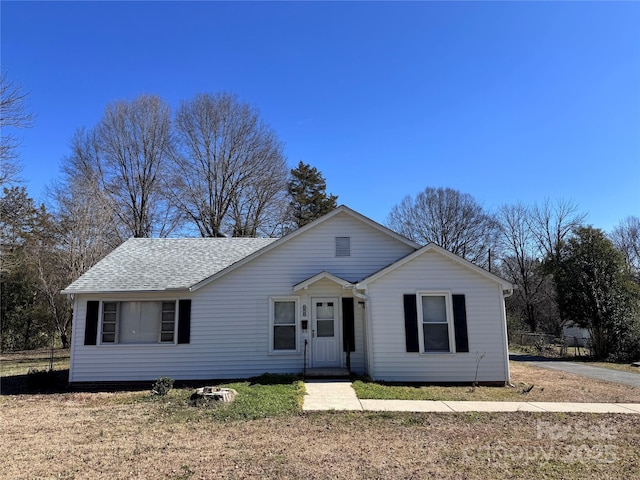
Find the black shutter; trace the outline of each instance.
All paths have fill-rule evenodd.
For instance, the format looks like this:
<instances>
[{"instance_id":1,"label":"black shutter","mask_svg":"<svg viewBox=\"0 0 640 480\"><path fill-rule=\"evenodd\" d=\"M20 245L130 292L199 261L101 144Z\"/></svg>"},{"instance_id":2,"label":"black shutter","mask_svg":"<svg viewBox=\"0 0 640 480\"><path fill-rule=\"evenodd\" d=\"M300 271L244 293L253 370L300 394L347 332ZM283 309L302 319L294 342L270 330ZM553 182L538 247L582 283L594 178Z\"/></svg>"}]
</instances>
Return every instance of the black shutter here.
<instances>
[{"instance_id":1,"label":"black shutter","mask_svg":"<svg viewBox=\"0 0 640 480\"><path fill-rule=\"evenodd\" d=\"M96 345L97 341L98 320L99 312L99 301L88 301L87 303L84 345Z\"/></svg>"},{"instance_id":2,"label":"black shutter","mask_svg":"<svg viewBox=\"0 0 640 480\"><path fill-rule=\"evenodd\" d=\"M355 333L354 310L354 298L342 298L343 322L343 351L346 352L348 351L355 352Z\"/></svg>"},{"instance_id":3,"label":"black shutter","mask_svg":"<svg viewBox=\"0 0 640 480\"><path fill-rule=\"evenodd\" d=\"M408 352L419 352L418 329L416 299L416 295L404 294L404 310L406 350Z\"/></svg>"},{"instance_id":4,"label":"black shutter","mask_svg":"<svg viewBox=\"0 0 640 480\"><path fill-rule=\"evenodd\" d=\"M179 300L178 325L178 344L186 344L190 343L190 328L191 306L191 300Z\"/></svg>"},{"instance_id":5,"label":"black shutter","mask_svg":"<svg viewBox=\"0 0 640 480\"><path fill-rule=\"evenodd\" d=\"M468 337L467 329L466 306L465 295L452 295L454 322L456 352L469 352Z\"/></svg>"}]
</instances>

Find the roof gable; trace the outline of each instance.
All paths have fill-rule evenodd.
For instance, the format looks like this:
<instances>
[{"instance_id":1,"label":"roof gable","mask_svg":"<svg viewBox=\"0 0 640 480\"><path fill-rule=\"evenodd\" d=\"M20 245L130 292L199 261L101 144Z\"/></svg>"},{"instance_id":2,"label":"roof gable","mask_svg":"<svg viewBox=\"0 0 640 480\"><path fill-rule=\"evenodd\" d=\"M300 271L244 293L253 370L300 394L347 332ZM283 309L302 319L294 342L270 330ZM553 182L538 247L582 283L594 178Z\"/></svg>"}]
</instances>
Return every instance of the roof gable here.
<instances>
[{"instance_id":1,"label":"roof gable","mask_svg":"<svg viewBox=\"0 0 640 480\"><path fill-rule=\"evenodd\" d=\"M331 281L344 288L352 287L352 283L347 280L332 274L326 271L323 271L293 286L293 291L296 292L303 289L306 289L313 284L324 279Z\"/></svg>"},{"instance_id":2,"label":"roof gable","mask_svg":"<svg viewBox=\"0 0 640 480\"><path fill-rule=\"evenodd\" d=\"M377 230L414 249L420 248L420 245L395 232L388 228L343 205L341 205L325 215L277 240L271 244L239 261L231 266L192 286L191 291L197 290L203 287L258 257L263 255L270 251L283 245L308 231L313 229L340 214L346 214L359 221Z\"/></svg>"},{"instance_id":3,"label":"roof gable","mask_svg":"<svg viewBox=\"0 0 640 480\"><path fill-rule=\"evenodd\" d=\"M357 283L357 288L364 288L369 284L411 261L427 252L436 252L442 255L464 267L477 273L484 277L489 279L501 285L503 290L512 290L516 287L509 282L477 265L433 243L430 243L425 246L406 256L394 263L382 269Z\"/></svg>"}]
</instances>

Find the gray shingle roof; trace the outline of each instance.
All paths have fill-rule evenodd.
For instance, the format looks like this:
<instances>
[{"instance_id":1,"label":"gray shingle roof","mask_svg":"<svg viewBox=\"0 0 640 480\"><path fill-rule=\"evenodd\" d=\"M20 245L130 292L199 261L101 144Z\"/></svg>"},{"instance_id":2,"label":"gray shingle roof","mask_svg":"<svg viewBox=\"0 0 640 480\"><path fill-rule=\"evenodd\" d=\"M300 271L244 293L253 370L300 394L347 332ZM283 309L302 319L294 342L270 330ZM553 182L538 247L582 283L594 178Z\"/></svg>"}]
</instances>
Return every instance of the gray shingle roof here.
<instances>
[{"instance_id":1,"label":"gray shingle roof","mask_svg":"<svg viewBox=\"0 0 640 480\"><path fill-rule=\"evenodd\" d=\"M62 293L142 291L158 291L174 289L186 289L204 280L275 241L270 238L191 238L181 239L131 238L108 255L65 289Z\"/></svg>"}]
</instances>

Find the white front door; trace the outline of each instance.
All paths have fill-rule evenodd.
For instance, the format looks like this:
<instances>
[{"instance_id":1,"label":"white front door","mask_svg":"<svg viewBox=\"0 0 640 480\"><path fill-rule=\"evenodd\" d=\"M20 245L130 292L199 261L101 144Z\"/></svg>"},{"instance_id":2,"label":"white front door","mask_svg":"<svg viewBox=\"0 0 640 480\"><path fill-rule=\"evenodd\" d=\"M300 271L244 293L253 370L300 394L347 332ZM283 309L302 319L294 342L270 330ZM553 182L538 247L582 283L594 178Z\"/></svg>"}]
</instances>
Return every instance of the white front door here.
<instances>
[{"instance_id":1,"label":"white front door","mask_svg":"<svg viewBox=\"0 0 640 480\"><path fill-rule=\"evenodd\" d=\"M312 353L313 367L337 367L341 366L341 357L339 319L339 298L312 298Z\"/></svg>"}]
</instances>

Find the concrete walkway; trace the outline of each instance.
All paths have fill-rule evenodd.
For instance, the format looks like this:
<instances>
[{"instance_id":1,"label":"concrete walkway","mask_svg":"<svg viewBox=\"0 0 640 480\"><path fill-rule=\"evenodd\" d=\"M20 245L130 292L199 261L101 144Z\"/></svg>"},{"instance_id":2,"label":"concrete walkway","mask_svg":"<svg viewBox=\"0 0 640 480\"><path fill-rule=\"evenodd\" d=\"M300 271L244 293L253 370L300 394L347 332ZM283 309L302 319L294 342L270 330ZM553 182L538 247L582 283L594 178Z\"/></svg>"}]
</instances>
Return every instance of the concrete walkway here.
<instances>
[{"instance_id":1,"label":"concrete walkway","mask_svg":"<svg viewBox=\"0 0 640 480\"><path fill-rule=\"evenodd\" d=\"M605 368L592 366L577 362L557 361L547 359L543 357L521 354L509 353L510 360L520 362L524 362L538 367L558 370L601 380L609 381L632 386L640 387L640 373L632 373Z\"/></svg>"},{"instance_id":2,"label":"concrete walkway","mask_svg":"<svg viewBox=\"0 0 640 480\"><path fill-rule=\"evenodd\" d=\"M315 380L305 382L307 394L304 398L303 411L341 410L346 411L384 411L417 412L513 412L521 411L534 412L573 412L596 413L617 413L640 414L640 404L616 403L565 403L543 402L498 402L476 401L439 401L358 399L350 382L343 380Z\"/></svg>"}]
</instances>

